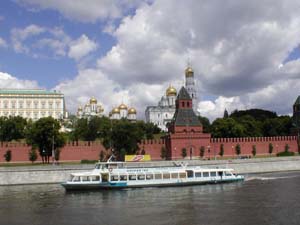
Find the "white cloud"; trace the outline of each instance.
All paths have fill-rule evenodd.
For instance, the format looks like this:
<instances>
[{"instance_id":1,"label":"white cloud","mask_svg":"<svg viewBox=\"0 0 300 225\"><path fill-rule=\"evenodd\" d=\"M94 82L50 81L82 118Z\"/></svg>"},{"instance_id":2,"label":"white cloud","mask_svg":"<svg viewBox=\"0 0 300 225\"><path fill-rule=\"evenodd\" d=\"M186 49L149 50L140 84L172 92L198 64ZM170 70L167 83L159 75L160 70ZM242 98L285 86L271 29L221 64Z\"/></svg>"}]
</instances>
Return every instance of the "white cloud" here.
<instances>
[{"instance_id":1,"label":"white cloud","mask_svg":"<svg viewBox=\"0 0 300 225\"><path fill-rule=\"evenodd\" d=\"M2 47L3 48L7 47L7 45L6 41L2 38L0 36L0 49Z\"/></svg>"},{"instance_id":2,"label":"white cloud","mask_svg":"<svg viewBox=\"0 0 300 225\"><path fill-rule=\"evenodd\" d=\"M69 50L68 55L70 58L74 58L75 60L79 60L83 57L96 50L98 47L97 43L96 43L88 38L87 36L83 34L81 37L74 41L70 43L70 47Z\"/></svg>"},{"instance_id":3,"label":"white cloud","mask_svg":"<svg viewBox=\"0 0 300 225\"><path fill-rule=\"evenodd\" d=\"M105 30L114 36L116 43L106 55L98 59L97 68L81 70L75 79L61 83L58 87L70 100L73 109L81 100L86 99L94 95L103 103L106 109L120 103L120 98L125 98L128 103L138 107L138 111L143 113L147 105L153 105L157 103L169 83L175 83L179 87L183 78L187 59L191 58L199 88L199 94L204 100L200 102L198 107L202 115L208 116L212 119L223 115L225 107L230 112L235 109L258 107L276 111L281 114L291 112L291 105L299 94L300 72L299 61L294 61L283 64L288 55L300 42L300 15L298 11L300 4L298 0L282 1L261 0L245 1L228 0L223 4L216 0L207 1L189 0L176 2L169 0L155 1L152 5L143 4L138 8L133 16L128 16L122 19L118 28L109 23ZM27 2L38 4L42 8L50 8L58 10L67 16L83 21L94 21L104 18L113 17L111 13L102 17L92 12L84 19L80 13L72 15L68 12L75 12L72 7L67 7L69 1L62 1L55 7L52 2L29 0ZM205 101L206 95L217 96L215 100ZM76 0L73 7L79 7ZM74 58L82 56L74 54ZM81 11L90 10L86 7Z\"/></svg>"},{"instance_id":4,"label":"white cloud","mask_svg":"<svg viewBox=\"0 0 300 225\"><path fill-rule=\"evenodd\" d=\"M145 1L137 0L84 0L86 1L78 0L63 0L65 1L57 0L17 0L18 3L25 4L28 8L34 7L38 9L50 9L59 11L63 15L67 18L76 20L84 22L96 22L97 20L112 19L119 18L129 10L139 5Z\"/></svg>"},{"instance_id":5,"label":"white cloud","mask_svg":"<svg viewBox=\"0 0 300 225\"><path fill-rule=\"evenodd\" d=\"M0 72L0 88L9 88L18 89L29 88L27 89L34 88L38 88L38 85L36 81L25 80L21 80L9 74L4 72Z\"/></svg>"}]
</instances>

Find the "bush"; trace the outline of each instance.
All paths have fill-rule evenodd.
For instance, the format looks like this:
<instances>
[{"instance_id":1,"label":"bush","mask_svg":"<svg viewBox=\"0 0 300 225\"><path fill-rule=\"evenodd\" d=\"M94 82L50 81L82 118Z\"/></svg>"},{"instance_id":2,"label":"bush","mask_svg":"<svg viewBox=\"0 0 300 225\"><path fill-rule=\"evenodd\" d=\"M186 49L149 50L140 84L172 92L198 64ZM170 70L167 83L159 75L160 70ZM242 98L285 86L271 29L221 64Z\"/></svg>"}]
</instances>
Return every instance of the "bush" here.
<instances>
[{"instance_id":1,"label":"bush","mask_svg":"<svg viewBox=\"0 0 300 225\"><path fill-rule=\"evenodd\" d=\"M54 153L54 159L57 161L59 161L60 157L60 149L56 149Z\"/></svg>"},{"instance_id":2,"label":"bush","mask_svg":"<svg viewBox=\"0 0 300 225\"><path fill-rule=\"evenodd\" d=\"M224 154L224 144L221 144L220 146L220 150L219 154L222 158Z\"/></svg>"},{"instance_id":3,"label":"bush","mask_svg":"<svg viewBox=\"0 0 300 225\"><path fill-rule=\"evenodd\" d=\"M4 153L4 157L6 161L6 162L10 162L12 158L12 155L11 150L7 150L5 154Z\"/></svg>"},{"instance_id":4,"label":"bush","mask_svg":"<svg viewBox=\"0 0 300 225\"><path fill-rule=\"evenodd\" d=\"M37 159L38 155L37 154L36 148L33 147L33 149L32 147L29 153L29 159L33 164Z\"/></svg>"},{"instance_id":5,"label":"bush","mask_svg":"<svg viewBox=\"0 0 300 225\"><path fill-rule=\"evenodd\" d=\"M252 154L255 158L256 154L256 145L253 145L252 148Z\"/></svg>"},{"instance_id":6,"label":"bush","mask_svg":"<svg viewBox=\"0 0 300 225\"><path fill-rule=\"evenodd\" d=\"M269 150L268 151L270 155L272 154L273 150L273 144L271 143L269 143Z\"/></svg>"},{"instance_id":7,"label":"bush","mask_svg":"<svg viewBox=\"0 0 300 225\"><path fill-rule=\"evenodd\" d=\"M182 151L181 155L184 159L187 155L187 151L186 148L183 148Z\"/></svg>"},{"instance_id":8,"label":"bush","mask_svg":"<svg viewBox=\"0 0 300 225\"><path fill-rule=\"evenodd\" d=\"M240 144L237 144L235 147L235 151L238 156L241 154L241 148Z\"/></svg>"},{"instance_id":9,"label":"bush","mask_svg":"<svg viewBox=\"0 0 300 225\"><path fill-rule=\"evenodd\" d=\"M161 148L161 154L160 155L161 159L166 159L166 149L163 145Z\"/></svg>"},{"instance_id":10,"label":"bush","mask_svg":"<svg viewBox=\"0 0 300 225\"><path fill-rule=\"evenodd\" d=\"M83 159L82 161L81 159L81 164L94 164L98 162L97 160L91 160Z\"/></svg>"},{"instance_id":11,"label":"bush","mask_svg":"<svg viewBox=\"0 0 300 225\"><path fill-rule=\"evenodd\" d=\"M295 153L293 152L284 151L282 152L277 153L277 156L280 157L290 156L294 156Z\"/></svg>"},{"instance_id":12,"label":"bush","mask_svg":"<svg viewBox=\"0 0 300 225\"><path fill-rule=\"evenodd\" d=\"M205 148L206 147L202 146L200 148L200 157L203 158L205 153Z\"/></svg>"}]
</instances>

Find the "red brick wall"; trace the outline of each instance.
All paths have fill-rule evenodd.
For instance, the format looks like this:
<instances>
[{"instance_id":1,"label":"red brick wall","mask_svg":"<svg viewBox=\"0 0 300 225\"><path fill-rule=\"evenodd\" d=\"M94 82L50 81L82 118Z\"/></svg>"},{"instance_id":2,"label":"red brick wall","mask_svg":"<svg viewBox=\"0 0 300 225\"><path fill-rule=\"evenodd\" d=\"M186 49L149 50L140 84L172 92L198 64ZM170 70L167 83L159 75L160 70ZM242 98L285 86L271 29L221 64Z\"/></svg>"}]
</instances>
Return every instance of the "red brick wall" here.
<instances>
[{"instance_id":1,"label":"red brick wall","mask_svg":"<svg viewBox=\"0 0 300 225\"><path fill-rule=\"evenodd\" d=\"M201 146L205 146L205 158L217 156L220 150L220 145L224 144L224 156L230 156L235 155L235 146L239 143L241 147L241 155L252 155L252 146L256 144L257 155L268 155L268 149L269 143L273 143L273 154L284 150L285 145L288 144L291 151L297 152L297 136L268 137L252 138L220 138L216 139L212 138L208 140L204 133L203 139L201 139L192 142L198 146L194 146L193 156L199 157L199 150ZM72 143L68 144L61 150L60 161L79 161L83 159L94 160L98 160L101 149L106 152L105 148L98 142L91 142L90 145L86 142L79 142L78 145ZM1 143L0 148L0 162L6 162L3 156L8 149L12 151L12 162L28 162L28 154L31 147L20 143ZM164 139L158 139L156 140L145 140L139 145L141 150L144 149L146 154L150 154L153 161L154 160L161 160L161 148L166 145ZM176 143L172 143L172 158L181 158L181 148L186 147L187 141L186 139L176 139ZM189 158L189 149L187 149L187 153ZM208 153L208 145L210 149L210 153ZM40 156L37 161L41 161Z\"/></svg>"},{"instance_id":2,"label":"red brick wall","mask_svg":"<svg viewBox=\"0 0 300 225\"><path fill-rule=\"evenodd\" d=\"M275 153L284 151L285 145L288 144L289 146L289 151L298 152L297 141L297 136L280 136L278 137L264 137L242 138L223 138L211 139L211 145L212 147L211 151L211 155L218 154L220 151L220 147L222 143L224 146L224 156L230 156L235 155L235 146L240 143L241 149L241 155L252 155L252 146L256 144L256 155L268 155L269 143L273 143L273 155L277 155Z\"/></svg>"}]
</instances>

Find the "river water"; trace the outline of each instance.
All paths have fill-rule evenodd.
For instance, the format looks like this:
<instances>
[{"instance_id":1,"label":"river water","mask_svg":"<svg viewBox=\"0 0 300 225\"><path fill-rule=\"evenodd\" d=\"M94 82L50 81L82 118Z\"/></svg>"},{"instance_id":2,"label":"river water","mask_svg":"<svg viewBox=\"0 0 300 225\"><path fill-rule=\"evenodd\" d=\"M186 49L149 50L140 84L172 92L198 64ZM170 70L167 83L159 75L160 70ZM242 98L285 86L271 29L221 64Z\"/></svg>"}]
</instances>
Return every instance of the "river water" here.
<instances>
[{"instance_id":1,"label":"river water","mask_svg":"<svg viewBox=\"0 0 300 225\"><path fill-rule=\"evenodd\" d=\"M109 191L66 193L60 185L40 185L6 186L0 186L0 225L6 225L117 225L121 224L140 225L156 225L165 224L192 225L201 224L226 225L233 224L242 225L253 224L257 225L266 224L295 224L300 225L300 172L289 172L287 173L279 173L252 175L246 176L246 181L238 183L168 188L154 188L132 189Z\"/></svg>"}]
</instances>

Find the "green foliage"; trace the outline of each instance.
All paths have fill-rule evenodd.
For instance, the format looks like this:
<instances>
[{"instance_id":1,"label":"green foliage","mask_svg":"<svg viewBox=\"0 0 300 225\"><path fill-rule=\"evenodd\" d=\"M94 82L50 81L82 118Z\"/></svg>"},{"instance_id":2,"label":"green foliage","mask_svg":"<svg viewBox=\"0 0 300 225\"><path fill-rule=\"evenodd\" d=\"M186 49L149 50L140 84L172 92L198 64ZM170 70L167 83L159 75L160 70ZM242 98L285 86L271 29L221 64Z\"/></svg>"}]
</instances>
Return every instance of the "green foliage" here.
<instances>
[{"instance_id":1,"label":"green foliage","mask_svg":"<svg viewBox=\"0 0 300 225\"><path fill-rule=\"evenodd\" d=\"M183 148L181 154L181 155L184 159L187 155L187 151L186 148Z\"/></svg>"},{"instance_id":2,"label":"green foliage","mask_svg":"<svg viewBox=\"0 0 300 225\"><path fill-rule=\"evenodd\" d=\"M206 147L202 146L200 148L200 157L203 158L205 153L205 148Z\"/></svg>"},{"instance_id":3,"label":"green foliage","mask_svg":"<svg viewBox=\"0 0 300 225\"><path fill-rule=\"evenodd\" d=\"M81 159L81 164L94 164L98 162L97 160L91 160L83 159L82 161Z\"/></svg>"},{"instance_id":4,"label":"green foliage","mask_svg":"<svg viewBox=\"0 0 300 225\"><path fill-rule=\"evenodd\" d=\"M225 119L229 117L229 116L228 112L225 108L223 118Z\"/></svg>"},{"instance_id":5,"label":"green foliage","mask_svg":"<svg viewBox=\"0 0 300 225\"><path fill-rule=\"evenodd\" d=\"M0 117L0 141L9 141L22 139L25 137L25 133L27 122L25 119L19 116L15 117Z\"/></svg>"},{"instance_id":6,"label":"green foliage","mask_svg":"<svg viewBox=\"0 0 300 225\"><path fill-rule=\"evenodd\" d=\"M119 159L121 161L125 161L126 150L123 148L120 150Z\"/></svg>"},{"instance_id":7,"label":"green foliage","mask_svg":"<svg viewBox=\"0 0 300 225\"><path fill-rule=\"evenodd\" d=\"M221 137L225 138L230 137L258 137L267 136L286 136L290 134L290 131L293 125L291 117L287 116L280 116L278 117L276 113L264 110L258 109L251 109L249 110L235 111L231 114L229 118L219 118L215 120L212 124L211 128L211 132L213 137Z\"/></svg>"},{"instance_id":8,"label":"green foliage","mask_svg":"<svg viewBox=\"0 0 300 225\"><path fill-rule=\"evenodd\" d=\"M278 115L274 112L269 111L260 109L249 109L247 110L239 110L241 111L236 110L232 113L231 113L230 117L233 118L237 118L242 117L247 115L252 117L256 120L261 121L265 121L267 119L272 118L276 118L277 116Z\"/></svg>"},{"instance_id":9,"label":"green foliage","mask_svg":"<svg viewBox=\"0 0 300 225\"><path fill-rule=\"evenodd\" d=\"M241 148L240 144L237 144L235 147L235 152L237 156L238 154L238 157L241 153Z\"/></svg>"},{"instance_id":10,"label":"green foliage","mask_svg":"<svg viewBox=\"0 0 300 225\"><path fill-rule=\"evenodd\" d=\"M37 154L36 148L34 147L33 146L29 152L29 159L33 164L37 159L38 155Z\"/></svg>"},{"instance_id":11,"label":"green foliage","mask_svg":"<svg viewBox=\"0 0 300 225\"><path fill-rule=\"evenodd\" d=\"M273 153L273 144L271 143L269 143L268 151L270 155Z\"/></svg>"},{"instance_id":12,"label":"green foliage","mask_svg":"<svg viewBox=\"0 0 300 225\"><path fill-rule=\"evenodd\" d=\"M36 123L31 124L30 129L27 130L27 143L33 146L37 146L44 162L45 161L49 163L49 158L52 154L52 149L54 146L54 150L57 150L64 146L65 142L64 136L60 133L59 132L60 126L59 122L51 117L45 117L47 118L42 118L35 122Z\"/></svg>"},{"instance_id":13,"label":"green foliage","mask_svg":"<svg viewBox=\"0 0 300 225\"><path fill-rule=\"evenodd\" d=\"M285 147L284 151L287 152L289 152L289 148L290 148L288 144L286 144Z\"/></svg>"},{"instance_id":14,"label":"green foliage","mask_svg":"<svg viewBox=\"0 0 300 225\"><path fill-rule=\"evenodd\" d=\"M252 148L252 154L255 158L256 155L256 151L257 153L256 149L256 145L253 145Z\"/></svg>"},{"instance_id":15,"label":"green foliage","mask_svg":"<svg viewBox=\"0 0 300 225\"><path fill-rule=\"evenodd\" d=\"M4 158L6 162L10 162L12 158L12 155L11 150L7 150L5 154L4 153Z\"/></svg>"},{"instance_id":16,"label":"green foliage","mask_svg":"<svg viewBox=\"0 0 300 225\"><path fill-rule=\"evenodd\" d=\"M163 145L161 148L161 154L160 155L161 159L166 159L167 154L166 149Z\"/></svg>"},{"instance_id":17,"label":"green foliage","mask_svg":"<svg viewBox=\"0 0 300 225\"><path fill-rule=\"evenodd\" d=\"M276 154L278 157L292 156L294 156L294 152L291 152L287 151L289 152L284 151L282 152L280 152Z\"/></svg>"},{"instance_id":18,"label":"green foliage","mask_svg":"<svg viewBox=\"0 0 300 225\"><path fill-rule=\"evenodd\" d=\"M245 136L245 128L233 119L232 118L222 119L218 118L220 119L217 119L212 123L211 130L213 137L221 137L225 138L232 137L240 137Z\"/></svg>"},{"instance_id":19,"label":"green foliage","mask_svg":"<svg viewBox=\"0 0 300 225\"><path fill-rule=\"evenodd\" d=\"M198 118L200 121L203 127L203 132L205 133L209 133L211 128L210 122L208 118L200 116L198 116Z\"/></svg>"},{"instance_id":20,"label":"green foliage","mask_svg":"<svg viewBox=\"0 0 300 225\"><path fill-rule=\"evenodd\" d=\"M222 158L224 154L224 144L221 144L220 146L220 150L219 154Z\"/></svg>"},{"instance_id":21,"label":"green foliage","mask_svg":"<svg viewBox=\"0 0 300 225\"><path fill-rule=\"evenodd\" d=\"M101 150L99 155L99 159L102 163L104 161L105 155L103 150Z\"/></svg>"}]
</instances>

